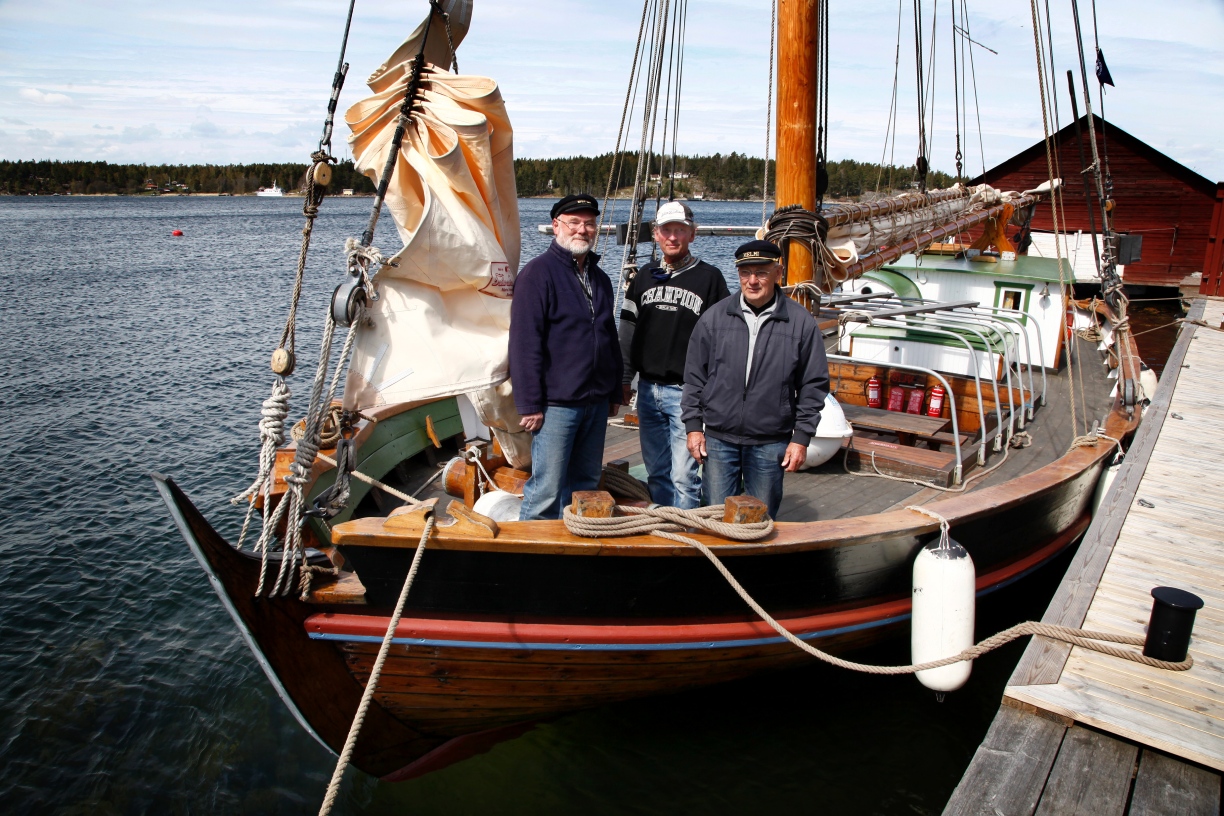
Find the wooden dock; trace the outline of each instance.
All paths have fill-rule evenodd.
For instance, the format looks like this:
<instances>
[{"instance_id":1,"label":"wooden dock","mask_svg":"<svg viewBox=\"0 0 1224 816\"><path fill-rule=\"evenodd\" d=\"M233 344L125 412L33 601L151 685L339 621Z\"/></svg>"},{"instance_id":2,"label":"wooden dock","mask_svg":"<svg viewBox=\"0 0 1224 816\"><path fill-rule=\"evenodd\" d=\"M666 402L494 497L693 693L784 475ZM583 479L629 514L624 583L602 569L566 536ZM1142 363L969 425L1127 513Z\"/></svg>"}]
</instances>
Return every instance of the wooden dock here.
<instances>
[{"instance_id":1,"label":"wooden dock","mask_svg":"<svg viewBox=\"0 0 1224 816\"><path fill-rule=\"evenodd\" d=\"M943 813L951 814L1221 814L1221 773L1224 769L1224 505L1217 500L1215 488L1224 477L1224 406L1218 384L1224 381L1224 300L1197 300L1189 318L1207 325L1184 324L1156 393L1116 479L1042 621L1143 636L1151 607L1150 588L1163 585L1189 590L1206 601L1197 616L1190 652L1196 663L1190 671L1176 674L1034 637L1008 683L1000 711Z\"/></svg>"}]
</instances>

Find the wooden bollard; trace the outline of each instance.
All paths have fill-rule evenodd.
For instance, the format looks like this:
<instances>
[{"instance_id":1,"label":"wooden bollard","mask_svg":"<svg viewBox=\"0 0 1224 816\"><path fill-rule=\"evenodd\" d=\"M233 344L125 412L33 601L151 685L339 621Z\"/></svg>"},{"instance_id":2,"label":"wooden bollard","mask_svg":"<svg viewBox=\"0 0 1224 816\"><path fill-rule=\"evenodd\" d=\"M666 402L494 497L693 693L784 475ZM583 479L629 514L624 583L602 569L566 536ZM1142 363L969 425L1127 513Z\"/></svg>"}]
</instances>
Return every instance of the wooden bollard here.
<instances>
[{"instance_id":1,"label":"wooden bollard","mask_svg":"<svg viewBox=\"0 0 1224 816\"><path fill-rule=\"evenodd\" d=\"M606 462L605 467L617 470L624 473L628 473L630 468L628 460L624 459L617 459Z\"/></svg>"},{"instance_id":2,"label":"wooden bollard","mask_svg":"<svg viewBox=\"0 0 1224 816\"><path fill-rule=\"evenodd\" d=\"M767 514L767 505L758 498L749 495L729 496L724 503L725 508L723 521L727 523L736 524L756 523L764 520Z\"/></svg>"},{"instance_id":3,"label":"wooden bollard","mask_svg":"<svg viewBox=\"0 0 1224 816\"><path fill-rule=\"evenodd\" d=\"M572 496L572 510L576 516L588 518L612 518L615 502L610 492L598 491L575 491Z\"/></svg>"}]
</instances>

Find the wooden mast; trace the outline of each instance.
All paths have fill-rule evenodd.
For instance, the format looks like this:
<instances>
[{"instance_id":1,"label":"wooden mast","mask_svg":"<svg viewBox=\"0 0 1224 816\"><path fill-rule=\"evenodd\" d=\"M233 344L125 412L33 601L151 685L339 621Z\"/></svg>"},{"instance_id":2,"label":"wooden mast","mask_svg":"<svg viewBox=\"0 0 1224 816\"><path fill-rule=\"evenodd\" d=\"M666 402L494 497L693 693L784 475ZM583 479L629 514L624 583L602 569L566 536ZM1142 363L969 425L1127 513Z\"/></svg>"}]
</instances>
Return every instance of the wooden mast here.
<instances>
[{"instance_id":1,"label":"wooden mast","mask_svg":"<svg viewBox=\"0 0 1224 816\"><path fill-rule=\"evenodd\" d=\"M776 204L777 208L797 204L808 210L816 210L816 96L814 84L816 76L818 31L817 0L779 0L778 53ZM813 260L809 249L791 241L789 252L787 284L813 280Z\"/></svg>"}]
</instances>

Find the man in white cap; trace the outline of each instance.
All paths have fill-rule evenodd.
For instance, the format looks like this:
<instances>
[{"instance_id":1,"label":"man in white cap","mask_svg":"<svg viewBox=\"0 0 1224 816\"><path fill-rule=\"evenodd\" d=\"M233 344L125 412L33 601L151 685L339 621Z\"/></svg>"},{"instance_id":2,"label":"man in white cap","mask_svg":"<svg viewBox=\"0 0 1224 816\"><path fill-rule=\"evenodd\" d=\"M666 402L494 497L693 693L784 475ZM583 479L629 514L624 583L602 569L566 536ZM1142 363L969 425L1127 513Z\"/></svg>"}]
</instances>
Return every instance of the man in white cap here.
<instances>
[{"instance_id":1,"label":"man in white cap","mask_svg":"<svg viewBox=\"0 0 1224 816\"><path fill-rule=\"evenodd\" d=\"M688 509L699 507L701 491L699 464L688 454L684 424L681 420L681 397L689 339L701 315L730 294L721 270L694 257L689 250L696 228L691 210L684 203L673 201L659 207L653 225L653 238L662 251L662 261L652 262L638 271L628 286L622 308L619 332L624 368L623 380L624 402L628 404L635 373L639 378L637 406L641 446L652 500L658 504Z\"/></svg>"}]
</instances>

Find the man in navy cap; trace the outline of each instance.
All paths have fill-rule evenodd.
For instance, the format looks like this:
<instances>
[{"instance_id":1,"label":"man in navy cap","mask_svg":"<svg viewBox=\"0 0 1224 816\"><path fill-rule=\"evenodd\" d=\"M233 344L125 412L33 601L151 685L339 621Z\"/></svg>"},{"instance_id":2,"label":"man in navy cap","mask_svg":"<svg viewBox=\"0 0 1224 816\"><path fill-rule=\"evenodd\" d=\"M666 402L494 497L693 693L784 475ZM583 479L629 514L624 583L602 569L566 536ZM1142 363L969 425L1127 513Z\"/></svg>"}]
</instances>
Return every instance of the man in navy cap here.
<instances>
[{"instance_id":1,"label":"man in navy cap","mask_svg":"<svg viewBox=\"0 0 1224 816\"><path fill-rule=\"evenodd\" d=\"M622 306L620 326L621 351L625 361L623 380L623 403L628 404L635 373L639 378L637 407L641 447L653 502L690 510L700 504L700 464L689 455L681 411L681 393L689 338L701 315L730 294L720 269L694 257L689 250L696 228L691 210L684 203L673 201L660 205L653 222L653 236L662 252L662 260L645 265L629 283Z\"/></svg>"},{"instance_id":2,"label":"man in navy cap","mask_svg":"<svg viewBox=\"0 0 1224 816\"><path fill-rule=\"evenodd\" d=\"M741 245L735 253L741 293L725 300L701 317L692 335L686 361L682 405L689 453L704 464L702 485L704 504L722 504L728 497L746 492L766 502L770 516L776 518L783 493L783 471L795 472L805 463L807 447L818 425L830 381L822 336L812 314L780 291L782 251L772 243L758 240Z\"/></svg>"},{"instance_id":3,"label":"man in navy cap","mask_svg":"<svg viewBox=\"0 0 1224 816\"><path fill-rule=\"evenodd\" d=\"M544 253L525 264L517 277L512 304L509 348L510 370L516 406L522 417L522 428L532 432L532 474L525 486L520 520L559 518L574 491L594 490L600 481L607 417L616 415L621 401L621 356L613 313L614 296L610 280L598 265L599 257L592 252L598 227L599 205L591 195L568 195L552 207L551 214L555 238Z\"/></svg>"}]
</instances>

